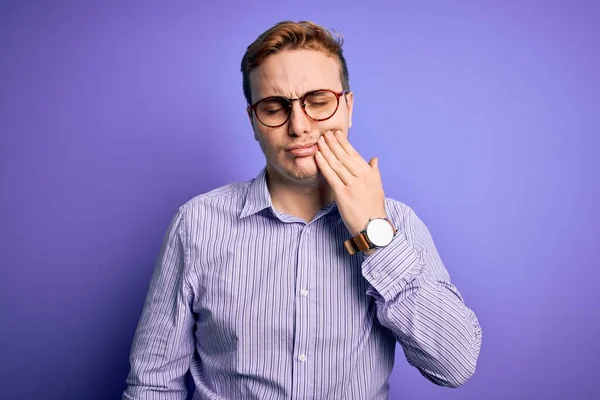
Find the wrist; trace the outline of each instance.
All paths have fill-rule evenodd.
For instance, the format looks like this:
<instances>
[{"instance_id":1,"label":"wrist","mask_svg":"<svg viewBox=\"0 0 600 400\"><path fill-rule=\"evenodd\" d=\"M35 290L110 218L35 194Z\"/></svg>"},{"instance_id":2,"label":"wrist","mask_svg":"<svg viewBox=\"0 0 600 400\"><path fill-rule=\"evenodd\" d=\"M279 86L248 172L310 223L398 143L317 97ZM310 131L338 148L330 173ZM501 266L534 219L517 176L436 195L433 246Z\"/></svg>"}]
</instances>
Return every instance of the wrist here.
<instances>
[{"instance_id":1,"label":"wrist","mask_svg":"<svg viewBox=\"0 0 600 400\"><path fill-rule=\"evenodd\" d=\"M377 248L372 248L374 249L369 249L362 251L363 255L366 257L370 256L376 249Z\"/></svg>"},{"instance_id":2,"label":"wrist","mask_svg":"<svg viewBox=\"0 0 600 400\"><path fill-rule=\"evenodd\" d=\"M344 246L350 255L360 252L366 257L370 256L377 248L385 247L390 244L396 233L396 231L390 219L383 217L385 218L371 218L365 228L357 235L345 241Z\"/></svg>"}]
</instances>

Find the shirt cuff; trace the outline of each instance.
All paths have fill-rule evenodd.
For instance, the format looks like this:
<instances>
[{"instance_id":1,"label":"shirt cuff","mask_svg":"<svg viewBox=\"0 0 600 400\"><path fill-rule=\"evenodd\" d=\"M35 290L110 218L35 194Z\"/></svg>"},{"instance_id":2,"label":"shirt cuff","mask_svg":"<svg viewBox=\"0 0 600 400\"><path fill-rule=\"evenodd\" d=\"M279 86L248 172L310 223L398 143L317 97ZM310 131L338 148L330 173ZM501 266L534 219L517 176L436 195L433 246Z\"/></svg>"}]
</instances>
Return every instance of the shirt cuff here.
<instances>
[{"instance_id":1,"label":"shirt cuff","mask_svg":"<svg viewBox=\"0 0 600 400\"><path fill-rule=\"evenodd\" d=\"M395 298L423 269L423 264L421 260L420 251L409 242L403 232L399 232L388 246L376 250L372 254L365 258L362 264L362 272L364 277L384 300L388 302Z\"/></svg>"}]
</instances>

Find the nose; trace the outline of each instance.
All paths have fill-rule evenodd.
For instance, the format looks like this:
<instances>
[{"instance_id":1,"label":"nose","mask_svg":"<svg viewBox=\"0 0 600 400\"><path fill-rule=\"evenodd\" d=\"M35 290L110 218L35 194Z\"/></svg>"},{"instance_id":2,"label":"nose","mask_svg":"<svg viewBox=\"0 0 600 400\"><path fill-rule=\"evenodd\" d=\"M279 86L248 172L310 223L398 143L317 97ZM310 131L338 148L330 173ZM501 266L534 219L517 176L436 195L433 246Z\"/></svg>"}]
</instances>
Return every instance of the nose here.
<instances>
[{"instance_id":1,"label":"nose","mask_svg":"<svg viewBox=\"0 0 600 400\"><path fill-rule=\"evenodd\" d=\"M290 114L288 130L288 134L291 136L299 136L306 133L309 133L311 128L311 121L304 112L301 105L300 101L292 101L292 105L290 110Z\"/></svg>"}]
</instances>

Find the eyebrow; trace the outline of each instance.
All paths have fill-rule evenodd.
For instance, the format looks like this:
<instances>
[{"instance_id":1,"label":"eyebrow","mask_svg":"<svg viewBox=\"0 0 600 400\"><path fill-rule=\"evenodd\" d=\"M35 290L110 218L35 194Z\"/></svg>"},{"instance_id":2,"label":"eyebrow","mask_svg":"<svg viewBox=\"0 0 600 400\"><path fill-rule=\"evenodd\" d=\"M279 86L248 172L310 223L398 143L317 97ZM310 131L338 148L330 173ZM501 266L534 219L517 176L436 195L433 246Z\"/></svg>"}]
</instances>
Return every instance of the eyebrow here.
<instances>
[{"instance_id":1,"label":"eyebrow","mask_svg":"<svg viewBox=\"0 0 600 400\"><path fill-rule=\"evenodd\" d=\"M256 103L265 99L272 98L281 98L289 100L290 99L296 99L296 97L293 98L282 95L278 94L280 95L271 95L263 97L255 101L254 103ZM299 97L297 98L300 98L304 96L309 93L317 91L326 90L334 90L335 92L335 89L330 89L322 87L312 89L305 92Z\"/></svg>"}]
</instances>

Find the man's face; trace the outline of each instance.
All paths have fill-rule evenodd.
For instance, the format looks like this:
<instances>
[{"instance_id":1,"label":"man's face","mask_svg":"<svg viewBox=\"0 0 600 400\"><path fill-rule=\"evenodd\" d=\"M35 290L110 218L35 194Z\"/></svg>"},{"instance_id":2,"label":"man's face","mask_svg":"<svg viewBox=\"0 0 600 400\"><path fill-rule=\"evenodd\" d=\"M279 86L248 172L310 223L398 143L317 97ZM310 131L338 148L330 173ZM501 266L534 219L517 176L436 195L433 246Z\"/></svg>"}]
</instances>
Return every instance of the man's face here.
<instances>
[{"instance_id":1,"label":"man's face","mask_svg":"<svg viewBox=\"0 0 600 400\"><path fill-rule=\"evenodd\" d=\"M266 158L268 169L286 179L290 179L300 184L315 182L320 173L313 155L302 157L287 150L292 146L314 144L326 130L341 130L346 137L351 125L353 94L349 93L339 98L339 107L333 116L327 120L318 122L312 120L303 112L299 101L293 101L290 119L281 126L273 128L265 126L252 114L252 122L255 138L259 143ZM298 98L310 91L321 89L330 89L338 93L343 90L340 75L340 68L335 59L315 50L292 50L277 53L266 58L264 62L250 73L252 103L269 96L282 96L288 98Z\"/></svg>"}]
</instances>

